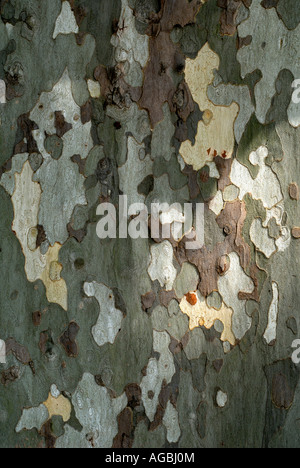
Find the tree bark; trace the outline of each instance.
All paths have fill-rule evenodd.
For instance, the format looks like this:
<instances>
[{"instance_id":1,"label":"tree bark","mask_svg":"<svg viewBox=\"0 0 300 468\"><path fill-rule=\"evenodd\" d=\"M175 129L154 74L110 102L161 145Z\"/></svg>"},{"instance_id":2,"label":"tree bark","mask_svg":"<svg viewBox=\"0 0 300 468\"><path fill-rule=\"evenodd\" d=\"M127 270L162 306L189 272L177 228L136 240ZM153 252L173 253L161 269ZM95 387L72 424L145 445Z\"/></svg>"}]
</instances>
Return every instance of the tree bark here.
<instances>
[{"instance_id":1,"label":"tree bark","mask_svg":"<svg viewBox=\"0 0 300 468\"><path fill-rule=\"evenodd\" d=\"M0 447L91 448L285 448L300 447L299 422L299 282L300 226L298 145L300 138L300 61L300 4L289 0L27 0L0 0L0 233ZM188 248L198 227L195 215L203 211L204 245ZM159 218L159 232L152 229L154 203L167 203L171 208ZM187 204L193 208L194 220L178 237L175 231L187 217ZM111 232L105 239L103 227Z\"/></svg>"}]
</instances>

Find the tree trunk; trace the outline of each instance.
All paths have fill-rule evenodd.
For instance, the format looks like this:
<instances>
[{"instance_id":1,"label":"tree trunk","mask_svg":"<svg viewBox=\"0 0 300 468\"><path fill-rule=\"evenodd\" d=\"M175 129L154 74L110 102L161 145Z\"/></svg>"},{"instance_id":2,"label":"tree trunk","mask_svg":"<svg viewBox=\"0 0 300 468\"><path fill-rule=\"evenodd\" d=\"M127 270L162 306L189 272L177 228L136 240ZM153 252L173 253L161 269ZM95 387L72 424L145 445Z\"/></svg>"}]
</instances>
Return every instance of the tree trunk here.
<instances>
[{"instance_id":1,"label":"tree trunk","mask_svg":"<svg viewBox=\"0 0 300 468\"><path fill-rule=\"evenodd\" d=\"M300 447L299 418L299 284L300 226L298 145L300 137L300 2L279 0L0 0L0 202L1 206L0 247L0 447L113 448L143 448ZM156 203L170 205L161 213L153 211ZM188 225L187 212L194 213ZM203 227L204 243L200 242Z\"/></svg>"}]
</instances>

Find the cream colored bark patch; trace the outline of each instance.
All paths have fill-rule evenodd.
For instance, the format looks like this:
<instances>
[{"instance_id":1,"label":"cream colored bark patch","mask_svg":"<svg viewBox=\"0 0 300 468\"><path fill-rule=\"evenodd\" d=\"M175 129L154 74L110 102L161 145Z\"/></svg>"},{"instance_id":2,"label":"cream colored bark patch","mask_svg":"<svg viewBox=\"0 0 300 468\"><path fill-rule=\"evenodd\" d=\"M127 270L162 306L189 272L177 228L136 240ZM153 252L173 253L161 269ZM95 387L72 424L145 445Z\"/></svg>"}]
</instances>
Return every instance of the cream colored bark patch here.
<instances>
[{"instance_id":1,"label":"cream colored bark patch","mask_svg":"<svg viewBox=\"0 0 300 468\"><path fill-rule=\"evenodd\" d=\"M70 421L69 420L71 416L71 411L72 409L70 401L62 395L59 395L59 396L55 398L50 392L47 400L43 403L47 409L49 414L49 419L50 419L54 416L61 416L64 422Z\"/></svg>"},{"instance_id":2,"label":"cream colored bark patch","mask_svg":"<svg viewBox=\"0 0 300 468\"><path fill-rule=\"evenodd\" d=\"M215 213L217 217L220 214L223 209L224 205L223 196L221 190L219 190L215 196L209 203L209 209Z\"/></svg>"},{"instance_id":3,"label":"cream colored bark patch","mask_svg":"<svg viewBox=\"0 0 300 468\"><path fill-rule=\"evenodd\" d=\"M57 243L50 247L45 255L41 254L40 247L36 249L36 241L39 209L41 197L41 189L39 183L32 182L33 172L30 166L29 162L25 162L21 174L15 173L15 189L12 197L12 201L14 209L14 218L12 228L20 242L25 258L25 270L27 278L30 282L34 282L40 279L45 284L47 298L49 302L57 303L67 311L67 289L65 281L60 276L62 267L58 262L61 245Z\"/></svg>"},{"instance_id":4,"label":"cream colored bark patch","mask_svg":"<svg viewBox=\"0 0 300 468\"><path fill-rule=\"evenodd\" d=\"M221 336L221 341L227 341L234 346L236 341L232 331L232 321L233 309L226 307L224 303L223 303L220 310L208 307L204 298L198 293L191 293L185 296L180 303L180 310L189 317L190 321L189 327L192 331L195 327L203 326L208 329L211 329L216 321L218 320L223 323L224 329ZM192 295L193 300L188 301Z\"/></svg>"},{"instance_id":5,"label":"cream colored bark patch","mask_svg":"<svg viewBox=\"0 0 300 468\"><path fill-rule=\"evenodd\" d=\"M89 79L87 82L88 87L89 91L90 94L92 98L100 98L101 94L101 91L100 84L96 81Z\"/></svg>"},{"instance_id":6,"label":"cream colored bark patch","mask_svg":"<svg viewBox=\"0 0 300 468\"><path fill-rule=\"evenodd\" d=\"M234 124L239 112L239 107L236 103L232 103L229 107L215 105L207 98L207 87L213 83L214 77L213 70L219 68L220 60L217 54L211 50L208 43L200 50L196 60L187 59L185 72L187 83L191 91L194 100L199 106L204 113L203 120L199 122L195 145L192 145L190 141L185 141L181 146L180 153L187 164L192 165L195 170L198 170L205 166L207 162L211 162L215 156L220 155L227 158L232 156L235 141L234 130Z\"/></svg>"},{"instance_id":7,"label":"cream colored bark patch","mask_svg":"<svg viewBox=\"0 0 300 468\"><path fill-rule=\"evenodd\" d=\"M59 304L63 309L67 310L67 287L65 282L60 275L63 268L58 260L59 256L59 252L62 246L56 242L52 248L51 246L45 256L46 260L46 267L43 272L40 278L43 282L46 288L47 297L48 301Z\"/></svg>"}]
</instances>

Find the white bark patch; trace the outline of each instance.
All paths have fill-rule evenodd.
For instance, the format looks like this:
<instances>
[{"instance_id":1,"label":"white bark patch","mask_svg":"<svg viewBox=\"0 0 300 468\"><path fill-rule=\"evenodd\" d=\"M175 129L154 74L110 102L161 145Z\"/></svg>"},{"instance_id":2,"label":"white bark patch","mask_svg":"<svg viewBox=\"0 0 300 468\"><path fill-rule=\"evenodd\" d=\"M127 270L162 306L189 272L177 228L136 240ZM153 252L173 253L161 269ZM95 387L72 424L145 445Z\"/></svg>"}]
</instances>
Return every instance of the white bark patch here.
<instances>
[{"instance_id":1,"label":"white bark patch","mask_svg":"<svg viewBox=\"0 0 300 468\"><path fill-rule=\"evenodd\" d=\"M40 406L23 410L22 415L16 427L16 432L19 433L24 429L31 430L35 428L39 431L49 418L49 414L47 409L45 405L41 404Z\"/></svg>"},{"instance_id":2,"label":"white bark patch","mask_svg":"<svg viewBox=\"0 0 300 468\"><path fill-rule=\"evenodd\" d=\"M220 390L217 392L216 401L219 408L223 408L227 405L228 399L228 398L227 394Z\"/></svg>"},{"instance_id":3,"label":"white bark patch","mask_svg":"<svg viewBox=\"0 0 300 468\"><path fill-rule=\"evenodd\" d=\"M221 212L223 210L224 204L223 198L221 190L219 190L215 196L209 203L209 209L212 211L218 216Z\"/></svg>"},{"instance_id":4,"label":"white bark patch","mask_svg":"<svg viewBox=\"0 0 300 468\"><path fill-rule=\"evenodd\" d=\"M241 340L249 329L250 329L252 321L246 312L246 300L240 300L238 296L239 292L250 293L254 292L254 284L252 279L246 275L240 264L239 256L235 253L229 254L230 260L230 267L228 271L224 276L219 278L218 283L218 288L219 292L223 298L224 303L233 310L232 325L232 330L234 335L237 340Z\"/></svg>"},{"instance_id":5,"label":"white bark patch","mask_svg":"<svg viewBox=\"0 0 300 468\"><path fill-rule=\"evenodd\" d=\"M123 315L121 311L115 308L115 303L113 291L105 286L106 285L94 282L92 283L85 283L84 288L85 294L89 297L95 297L99 305L100 311L96 325L92 328L92 332L94 339L99 346L102 346L107 343L113 344L122 325Z\"/></svg>"},{"instance_id":6,"label":"white bark patch","mask_svg":"<svg viewBox=\"0 0 300 468\"><path fill-rule=\"evenodd\" d=\"M278 178L271 168L264 163L268 155L268 149L262 145L257 151L250 153L249 160L253 166L259 166L259 171L257 177L253 179L248 169L235 159L232 164L232 168L230 178L233 184L240 188L240 193L239 197L242 201L246 194L251 194L252 198L256 200L261 200L266 209L270 209L283 200L283 196Z\"/></svg>"},{"instance_id":7,"label":"white bark patch","mask_svg":"<svg viewBox=\"0 0 300 468\"><path fill-rule=\"evenodd\" d=\"M257 177L253 179L248 169L235 159L232 164L230 178L233 184L237 186L240 190L239 199L243 200L246 194L250 194L253 199L261 201L266 211L266 221L263 223L258 220L254 220L250 231L250 235L253 242L257 249L265 254L268 259L278 250L283 251L290 246L291 236L288 226L283 226L283 218L284 210L283 199L284 199L279 180L277 176L270 167L266 165L265 160L268 155L268 149L262 145L257 151L250 153L249 160L253 166L259 166L259 171ZM280 228L281 236L275 241L269 237L267 227L269 222L273 217Z\"/></svg>"},{"instance_id":8,"label":"white bark patch","mask_svg":"<svg viewBox=\"0 0 300 468\"><path fill-rule=\"evenodd\" d=\"M255 219L252 224L250 230L250 237L257 250L261 252L269 259L276 251L276 245L274 239L271 238L268 233L268 229L263 227L261 219Z\"/></svg>"},{"instance_id":9,"label":"white bark patch","mask_svg":"<svg viewBox=\"0 0 300 468\"><path fill-rule=\"evenodd\" d=\"M22 170L24 165L28 158L28 153L22 153L24 154L19 154L14 156L12 160L12 165L11 170L3 173L1 178L0 181L0 185L4 187L4 188L10 196L12 196L14 192L15 188L15 176L14 178L15 173L19 173L20 174Z\"/></svg>"},{"instance_id":10,"label":"white bark patch","mask_svg":"<svg viewBox=\"0 0 300 468\"><path fill-rule=\"evenodd\" d=\"M161 355L159 359L151 358L148 363L146 376L142 380L141 384L142 396L146 414L151 422L153 421L157 410L159 395L161 391L162 385L165 379L166 384L170 383L175 373L175 369L173 356L169 349L170 341L170 336L165 332L159 332L153 331L153 350Z\"/></svg>"},{"instance_id":11,"label":"white bark patch","mask_svg":"<svg viewBox=\"0 0 300 468\"><path fill-rule=\"evenodd\" d=\"M180 438L181 432L179 424L179 418L177 410L175 408L169 400L167 406L163 419L163 423L167 430L167 439L169 443L174 443L178 442L179 438Z\"/></svg>"},{"instance_id":12,"label":"white bark patch","mask_svg":"<svg viewBox=\"0 0 300 468\"><path fill-rule=\"evenodd\" d=\"M50 392L52 397L57 399L61 394L61 393L55 384L53 384L50 389Z\"/></svg>"},{"instance_id":13,"label":"white bark patch","mask_svg":"<svg viewBox=\"0 0 300 468\"><path fill-rule=\"evenodd\" d=\"M83 377L72 397L72 402L75 410L76 416L83 428L80 433L68 425L65 427L65 434L56 441L56 448L93 448L107 448L112 446L114 437L118 434L117 416L121 413L126 406L127 400L125 393L116 398L112 398L106 388L98 386L93 375L86 373Z\"/></svg>"},{"instance_id":14,"label":"white bark patch","mask_svg":"<svg viewBox=\"0 0 300 468\"><path fill-rule=\"evenodd\" d=\"M209 169L209 174L210 178L213 178L220 179L220 175L215 162L213 160L212 162L208 162L207 165Z\"/></svg>"},{"instance_id":15,"label":"white bark patch","mask_svg":"<svg viewBox=\"0 0 300 468\"><path fill-rule=\"evenodd\" d=\"M231 202L236 200L239 198L240 190L236 185L231 184L225 188L223 192L219 189L216 194L209 203L209 209L214 212L218 217L224 208L225 203L227 202Z\"/></svg>"},{"instance_id":16,"label":"white bark patch","mask_svg":"<svg viewBox=\"0 0 300 468\"><path fill-rule=\"evenodd\" d=\"M264 227L267 227L270 220L273 218L275 219L276 223L280 228L280 236L275 242L277 248L279 252L283 252L290 246L291 240L291 231L287 226L283 226L284 210L284 206L283 202L282 202L266 212L266 220L263 224Z\"/></svg>"},{"instance_id":17,"label":"white bark patch","mask_svg":"<svg viewBox=\"0 0 300 468\"><path fill-rule=\"evenodd\" d=\"M273 282L272 285L273 294L273 298L270 306L268 318L268 325L266 330L264 334L264 338L267 343L268 344L269 344L275 340L277 336L277 323L279 308L279 291L278 286L276 282Z\"/></svg>"},{"instance_id":18,"label":"white bark patch","mask_svg":"<svg viewBox=\"0 0 300 468\"><path fill-rule=\"evenodd\" d=\"M79 32L79 28L77 24L76 19L72 10L69 2L65 0L62 4L62 8L61 12L56 21L55 28L53 35L53 39L57 39L55 38L60 34L68 34L73 33L77 34Z\"/></svg>"},{"instance_id":19,"label":"white bark patch","mask_svg":"<svg viewBox=\"0 0 300 468\"><path fill-rule=\"evenodd\" d=\"M93 141L91 135L91 121L83 125L80 116L80 108L74 100L72 92L72 84L67 69L60 80L51 91L42 93L37 104L30 114L30 119L37 123L39 130L34 130L33 134L44 160L43 164L37 171L34 177L34 181L39 182L42 189L41 201L39 213L39 224L43 226L51 245L58 241L62 246L69 237L67 226L70 221L75 205L83 205L87 203L84 185L85 177L78 171L78 166L71 161L71 157L76 154L80 155L81 159L86 159L93 146ZM45 150L45 134L50 135L56 134L55 121L55 111L61 112L66 122L71 125L70 129L62 136L63 150L61 157L57 160L53 159L51 155Z\"/></svg>"},{"instance_id":20,"label":"white bark patch","mask_svg":"<svg viewBox=\"0 0 300 468\"><path fill-rule=\"evenodd\" d=\"M294 127L294 128L298 128L300 125L300 108L299 103L296 103L292 100L289 106L288 111L288 118L290 125Z\"/></svg>"},{"instance_id":21,"label":"white bark patch","mask_svg":"<svg viewBox=\"0 0 300 468\"><path fill-rule=\"evenodd\" d=\"M186 220L184 213L182 213L182 209L180 204L173 204L168 211L163 211L160 215L160 223L163 225L169 225L172 236L177 242L182 238L184 234L183 230L189 231L192 227L192 221L189 226L185 226Z\"/></svg>"},{"instance_id":22,"label":"white bark patch","mask_svg":"<svg viewBox=\"0 0 300 468\"><path fill-rule=\"evenodd\" d=\"M0 364L6 364L6 345L5 341L4 341L0 339Z\"/></svg>"},{"instance_id":23,"label":"white bark patch","mask_svg":"<svg viewBox=\"0 0 300 468\"><path fill-rule=\"evenodd\" d=\"M6 85L4 81L2 80L0 80L0 104L5 104L6 102Z\"/></svg>"},{"instance_id":24,"label":"white bark patch","mask_svg":"<svg viewBox=\"0 0 300 468\"><path fill-rule=\"evenodd\" d=\"M160 244L151 246L151 261L148 270L149 275L152 281L158 280L161 286L165 288L168 291L172 290L177 274L177 272L173 264L173 250L172 246L169 241L165 241Z\"/></svg>"}]
</instances>

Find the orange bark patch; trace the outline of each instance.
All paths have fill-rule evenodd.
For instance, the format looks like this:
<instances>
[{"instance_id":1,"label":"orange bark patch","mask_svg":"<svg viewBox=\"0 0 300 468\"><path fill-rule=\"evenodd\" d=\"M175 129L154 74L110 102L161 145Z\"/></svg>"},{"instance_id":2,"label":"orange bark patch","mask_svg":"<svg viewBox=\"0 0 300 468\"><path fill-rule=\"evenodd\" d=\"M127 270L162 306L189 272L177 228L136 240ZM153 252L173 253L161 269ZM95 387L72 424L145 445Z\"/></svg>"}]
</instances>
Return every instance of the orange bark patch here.
<instances>
[{"instance_id":1,"label":"orange bark patch","mask_svg":"<svg viewBox=\"0 0 300 468\"><path fill-rule=\"evenodd\" d=\"M186 299L189 304L193 306L196 305L197 301L197 297L195 293L189 293L185 295Z\"/></svg>"}]
</instances>

